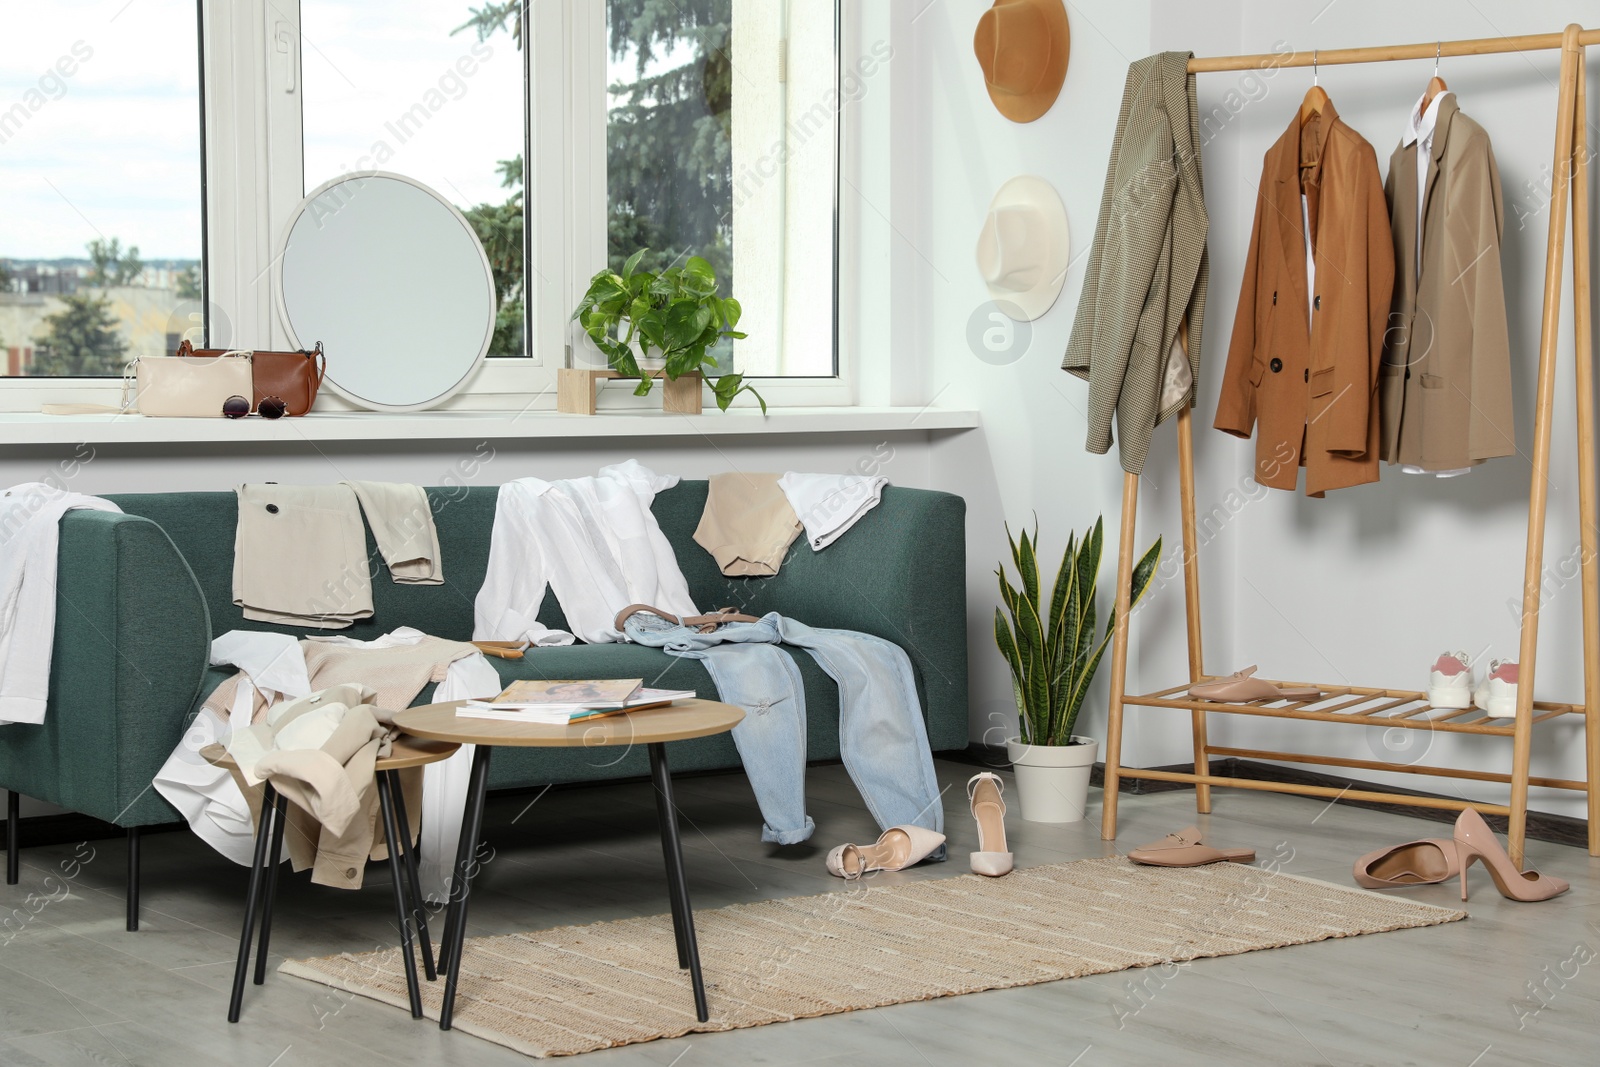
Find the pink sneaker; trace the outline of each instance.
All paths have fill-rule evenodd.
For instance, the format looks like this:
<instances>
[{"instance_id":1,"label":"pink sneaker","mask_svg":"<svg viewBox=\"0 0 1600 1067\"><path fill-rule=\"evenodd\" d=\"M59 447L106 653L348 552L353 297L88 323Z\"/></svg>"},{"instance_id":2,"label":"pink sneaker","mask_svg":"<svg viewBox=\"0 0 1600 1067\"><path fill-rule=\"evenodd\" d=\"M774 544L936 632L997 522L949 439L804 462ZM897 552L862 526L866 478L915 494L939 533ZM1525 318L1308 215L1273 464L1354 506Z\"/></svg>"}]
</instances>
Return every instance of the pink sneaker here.
<instances>
[{"instance_id":1,"label":"pink sneaker","mask_svg":"<svg viewBox=\"0 0 1600 1067\"><path fill-rule=\"evenodd\" d=\"M1489 673L1476 690L1474 702L1477 707L1487 712L1490 718L1515 718L1517 711L1519 684L1519 664L1515 662L1504 662L1495 659L1490 665Z\"/></svg>"},{"instance_id":2,"label":"pink sneaker","mask_svg":"<svg viewBox=\"0 0 1600 1067\"><path fill-rule=\"evenodd\" d=\"M1473 706L1473 688L1470 661L1465 652L1442 653L1431 669L1427 698L1433 707L1447 709L1466 709Z\"/></svg>"}]
</instances>

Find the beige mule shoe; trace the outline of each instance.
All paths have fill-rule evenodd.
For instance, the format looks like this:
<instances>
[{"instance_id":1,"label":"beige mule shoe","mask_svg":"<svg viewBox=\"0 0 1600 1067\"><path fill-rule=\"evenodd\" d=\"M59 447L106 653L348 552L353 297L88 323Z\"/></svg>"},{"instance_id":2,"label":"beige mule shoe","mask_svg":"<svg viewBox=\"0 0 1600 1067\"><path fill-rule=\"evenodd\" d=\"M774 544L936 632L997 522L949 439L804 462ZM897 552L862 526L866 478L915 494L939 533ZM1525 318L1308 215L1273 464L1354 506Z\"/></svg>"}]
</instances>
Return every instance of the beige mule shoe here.
<instances>
[{"instance_id":1,"label":"beige mule shoe","mask_svg":"<svg viewBox=\"0 0 1600 1067\"><path fill-rule=\"evenodd\" d=\"M1192 867L1222 862L1253 863L1257 857L1253 849L1245 848L1220 848L1204 843L1198 828L1191 826L1170 834L1159 840L1129 851L1128 857L1132 862L1144 865L1171 867Z\"/></svg>"},{"instance_id":2,"label":"beige mule shoe","mask_svg":"<svg viewBox=\"0 0 1600 1067\"><path fill-rule=\"evenodd\" d=\"M1302 701L1320 698L1321 690L1311 686L1280 686L1253 676L1257 668L1253 665L1222 678L1193 685L1186 691L1191 698L1219 702L1250 702L1260 700L1285 700Z\"/></svg>"},{"instance_id":3,"label":"beige mule shoe","mask_svg":"<svg viewBox=\"0 0 1600 1067\"><path fill-rule=\"evenodd\" d=\"M946 842L945 834L914 825L899 825L884 831L875 844L867 846L845 844L832 849L826 857L826 867L831 874L850 880L858 879L872 871L898 871L919 863Z\"/></svg>"},{"instance_id":4,"label":"beige mule shoe","mask_svg":"<svg viewBox=\"0 0 1600 1067\"><path fill-rule=\"evenodd\" d=\"M993 877L1003 876L1013 870L1013 855L1007 848L1004 820L1006 809L1002 796L1004 781L992 772L980 772L969 780L967 785L970 807L978 828L979 848L970 855L971 870L976 874Z\"/></svg>"}]
</instances>

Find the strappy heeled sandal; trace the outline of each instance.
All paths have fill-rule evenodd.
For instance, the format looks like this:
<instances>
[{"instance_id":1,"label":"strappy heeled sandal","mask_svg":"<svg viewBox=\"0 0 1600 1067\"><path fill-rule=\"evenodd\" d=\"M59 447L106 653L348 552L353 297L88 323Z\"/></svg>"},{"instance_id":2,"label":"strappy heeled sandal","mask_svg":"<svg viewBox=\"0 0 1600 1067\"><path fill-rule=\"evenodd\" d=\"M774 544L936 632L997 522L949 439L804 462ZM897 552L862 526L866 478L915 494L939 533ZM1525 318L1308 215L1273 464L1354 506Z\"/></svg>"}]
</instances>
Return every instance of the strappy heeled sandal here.
<instances>
[{"instance_id":1,"label":"strappy heeled sandal","mask_svg":"<svg viewBox=\"0 0 1600 1067\"><path fill-rule=\"evenodd\" d=\"M972 873L993 877L1003 876L1011 871L1014 865L1013 854L1007 847L1004 819L1006 808L1003 798L1003 779L991 772L982 772L972 777L967 784L970 808L978 828L979 848L969 856Z\"/></svg>"}]
</instances>

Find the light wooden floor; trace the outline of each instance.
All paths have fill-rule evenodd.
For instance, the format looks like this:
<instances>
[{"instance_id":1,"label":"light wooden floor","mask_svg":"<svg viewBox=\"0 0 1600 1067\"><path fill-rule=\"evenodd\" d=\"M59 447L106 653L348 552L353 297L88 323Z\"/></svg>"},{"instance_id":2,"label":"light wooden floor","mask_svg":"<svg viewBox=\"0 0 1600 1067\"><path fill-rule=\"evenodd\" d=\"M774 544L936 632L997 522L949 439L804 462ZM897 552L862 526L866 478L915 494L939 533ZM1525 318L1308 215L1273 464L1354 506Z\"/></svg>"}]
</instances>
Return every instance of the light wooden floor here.
<instances>
[{"instance_id":1,"label":"light wooden floor","mask_svg":"<svg viewBox=\"0 0 1600 1067\"><path fill-rule=\"evenodd\" d=\"M1530 861L1573 882L1571 893L1547 904L1511 904L1474 868L1467 922L1194 962L1163 978L1156 970L1134 971L602 1051L584 1057L585 1066L752 1064L944 1065L1271 1064L1574 1065L1600 1063L1600 864L1580 850L1535 842ZM411 1020L399 1010L270 972L265 987L248 987L242 1023L224 1022L246 876L185 833L146 838L143 930L123 931L121 842L103 841L66 891L61 866L75 856L72 845L27 849L21 886L0 888L2 910L29 913L27 894L54 898L27 921L0 933L0 1063L12 1067L126 1064L261 1067L457 1064L491 1067L528 1061L497 1046ZM471 933L496 933L666 911L659 845L647 784L564 788L491 802L487 831L496 854L480 882ZM757 811L742 774L685 779L678 786L695 907L841 889L822 867L827 846L876 836L843 767L812 769L809 789L817 847L776 850L759 843ZM1353 857L1380 844L1442 834L1448 827L1402 817L1265 794L1218 792L1216 813L1200 823L1220 843L1252 846L1287 871L1347 884ZM282 879L273 955L315 955L392 943L387 869L374 864L360 893L313 887L301 876ZM1013 815L1008 826L1019 867L1111 853L1093 824L1059 827L1023 823ZM952 860L884 880L960 875L976 837L961 785L974 768L941 761ZM1191 793L1125 798L1123 849L1194 822ZM1410 891L1415 900L1453 905L1452 886Z\"/></svg>"}]
</instances>

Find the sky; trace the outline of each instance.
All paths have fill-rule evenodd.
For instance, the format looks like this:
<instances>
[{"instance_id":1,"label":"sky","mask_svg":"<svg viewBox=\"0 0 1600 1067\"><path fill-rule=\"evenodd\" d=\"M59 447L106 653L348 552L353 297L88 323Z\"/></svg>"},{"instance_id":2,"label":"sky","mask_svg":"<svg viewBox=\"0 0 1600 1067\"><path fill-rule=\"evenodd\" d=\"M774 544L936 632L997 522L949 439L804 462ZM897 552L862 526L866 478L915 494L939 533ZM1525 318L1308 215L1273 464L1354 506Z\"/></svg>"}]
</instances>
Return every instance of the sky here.
<instances>
[{"instance_id":1,"label":"sky","mask_svg":"<svg viewBox=\"0 0 1600 1067\"><path fill-rule=\"evenodd\" d=\"M7 3L0 10L0 120L10 112L11 124L0 129L0 256L25 258L83 256L86 242L100 235L138 245L146 259L200 257L200 192L195 3L189 0L52 0ZM62 78L55 65L62 61L74 74Z\"/></svg>"},{"instance_id":2,"label":"sky","mask_svg":"<svg viewBox=\"0 0 1600 1067\"><path fill-rule=\"evenodd\" d=\"M481 45L474 30L451 34L469 18L469 0L302 0L305 177L307 191L356 167L379 141L395 153L382 167L421 181L461 207L505 200L510 192L501 187L496 165L522 152L523 97L522 58L508 30L497 32ZM429 109L427 122L398 134L389 128L418 103Z\"/></svg>"},{"instance_id":3,"label":"sky","mask_svg":"<svg viewBox=\"0 0 1600 1067\"><path fill-rule=\"evenodd\" d=\"M145 258L199 258L201 239L197 38L194 0L53 0L0 6L0 116L22 103L27 117L0 130L0 257L27 258L82 256L86 242L101 235L139 246ZM521 152L521 58L507 32L479 46L474 31L450 34L467 19L469 0L304 0L302 7L306 190L354 167L382 139L395 153L383 168L416 177L461 206L506 199L494 167ZM444 102L405 143L386 127L414 105ZM59 57L72 57L74 47L87 56L69 78L51 72ZM471 76L455 66L465 58Z\"/></svg>"},{"instance_id":4,"label":"sky","mask_svg":"<svg viewBox=\"0 0 1600 1067\"><path fill-rule=\"evenodd\" d=\"M99 235L139 247L144 259L196 259L201 253L198 71L195 0L10 0L0 8L0 118L20 103L27 117L0 132L0 258L82 257L86 243ZM460 207L507 199L495 166L522 151L522 58L508 32L498 32L481 45L474 30L451 34L467 20L473 0L301 0L305 189L357 168L380 141L394 155L380 166L428 184ZM430 109L425 125L403 136L390 127L419 102ZM609 61L613 78L632 79L632 59ZM53 65L66 56L72 76L60 78ZM654 69L682 61L687 53L659 59Z\"/></svg>"}]
</instances>

